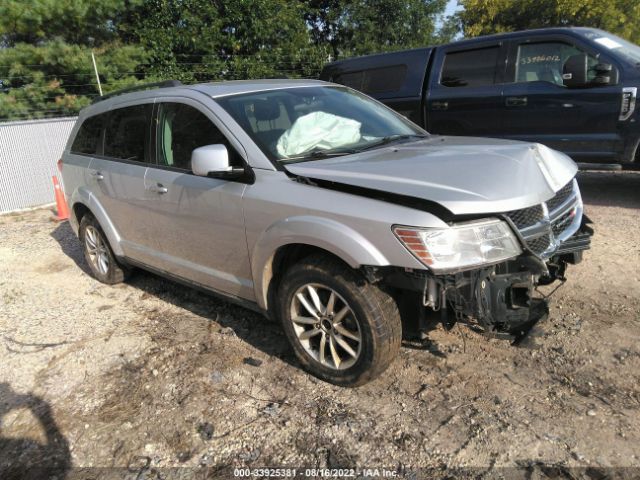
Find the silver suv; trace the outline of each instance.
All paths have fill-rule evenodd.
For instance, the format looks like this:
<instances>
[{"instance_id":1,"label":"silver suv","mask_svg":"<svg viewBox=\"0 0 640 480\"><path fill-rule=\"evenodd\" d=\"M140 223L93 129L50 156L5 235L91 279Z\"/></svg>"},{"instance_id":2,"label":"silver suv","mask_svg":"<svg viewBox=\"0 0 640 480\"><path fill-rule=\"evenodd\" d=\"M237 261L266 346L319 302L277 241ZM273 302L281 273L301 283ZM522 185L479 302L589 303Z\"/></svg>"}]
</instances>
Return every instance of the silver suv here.
<instances>
[{"instance_id":1,"label":"silver suv","mask_svg":"<svg viewBox=\"0 0 640 480\"><path fill-rule=\"evenodd\" d=\"M434 318L449 327L458 320L488 335L515 339L548 313L546 300L533 295L535 287L564 279L566 264L579 262L592 233L587 223L575 177L577 167L567 156L538 144L499 140L431 135L380 103L349 88L319 81L267 80L188 85L168 81L139 91L118 92L83 109L64 152L62 167L65 190L72 213L71 223L83 246L87 261L96 279L109 284L123 281L134 266L217 293L279 321L301 364L313 374L336 385L361 385L384 371L399 351L404 326L423 333Z\"/></svg>"}]
</instances>

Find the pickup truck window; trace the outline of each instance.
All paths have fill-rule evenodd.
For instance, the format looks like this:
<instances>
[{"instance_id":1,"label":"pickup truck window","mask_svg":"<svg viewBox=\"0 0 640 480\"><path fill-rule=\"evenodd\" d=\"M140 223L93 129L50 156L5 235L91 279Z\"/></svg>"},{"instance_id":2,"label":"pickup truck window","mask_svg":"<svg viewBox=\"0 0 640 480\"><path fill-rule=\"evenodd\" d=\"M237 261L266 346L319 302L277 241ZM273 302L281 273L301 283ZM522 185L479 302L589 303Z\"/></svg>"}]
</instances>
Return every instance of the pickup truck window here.
<instances>
[{"instance_id":1,"label":"pickup truck window","mask_svg":"<svg viewBox=\"0 0 640 480\"><path fill-rule=\"evenodd\" d=\"M617 36L601 30L595 29L578 29L578 33L591 40L599 46L604 48L616 56L619 57L636 66L640 65L640 47Z\"/></svg>"},{"instance_id":2,"label":"pickup truck window","mask_svg":"<svg viewBox=\"0 0 640 480\"><path fill-rule=\"evenodd\" d=\"M371 69L354 72L346 72L335 76L332 81L355 89L367 93L388 93L398 91L403 85L406 77L407 69L407 65L396 65L392 66Z\"/></svg>"},{"instance_id":3,"label":"pickup truck window","mask_svg":"<svg viewBox=\"0 0 640 480\"><path fill-rule=\"evenodd\" d=\"M583 52L575 46L562 42L551 42L519 44L517 56L515 74L515 83L522 83L540 81L544 81L563 86L562 72L564 64L569 57ZM588 54L588 66L593 67L599 61L594 57ZM588 72L588 80L591 81L595 76L595 72L590 68Z\"/></svg>"},{"instance_id":4,"label":"pickup truck window","mask_svg":"<svg viewBox=\"0 0 640 480\"><path fill-rule=\"evenodd\" d=\"M472 50L453 52L446 54L440 83L444 86L449 87L475 87L491 85L495 84L497 59L499 54L499 46L482 48Z\"/></svg>"},{"instance_id":5,"label":"pickup truck window","mask_svg":"<svg viewBox=\"0 0 640 480\"><path fill-rule=\"evenodd\" d=\"M269 159L283 162L309 160L323 156L351 153L395 141L412 141L427 134L396 113L377 102L353 90L342 87L319 87L297 87L222 97L216 100L239 124Z\"/></svg>"}]
</instances>

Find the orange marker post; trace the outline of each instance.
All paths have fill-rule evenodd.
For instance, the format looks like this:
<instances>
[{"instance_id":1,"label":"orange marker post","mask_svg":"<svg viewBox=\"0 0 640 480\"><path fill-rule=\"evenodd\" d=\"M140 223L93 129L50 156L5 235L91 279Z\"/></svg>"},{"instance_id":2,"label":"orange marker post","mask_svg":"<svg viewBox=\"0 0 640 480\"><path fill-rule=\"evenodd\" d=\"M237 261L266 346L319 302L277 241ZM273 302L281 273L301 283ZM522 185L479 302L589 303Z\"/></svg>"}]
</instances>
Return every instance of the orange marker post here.
<instances>
[{"instance_id":1,"label":"orange marker post","mask_svg":"<svg viewBox=\"0 0 640 480\"><path fill-rule=\"evenodd\" d=\"M53 180L55 196L57 213L53 218L54 220L59 221L63 221L69 219L69 212L67 204L63 192L56 176L51 177Z\"/></svg>"}]
</instances>

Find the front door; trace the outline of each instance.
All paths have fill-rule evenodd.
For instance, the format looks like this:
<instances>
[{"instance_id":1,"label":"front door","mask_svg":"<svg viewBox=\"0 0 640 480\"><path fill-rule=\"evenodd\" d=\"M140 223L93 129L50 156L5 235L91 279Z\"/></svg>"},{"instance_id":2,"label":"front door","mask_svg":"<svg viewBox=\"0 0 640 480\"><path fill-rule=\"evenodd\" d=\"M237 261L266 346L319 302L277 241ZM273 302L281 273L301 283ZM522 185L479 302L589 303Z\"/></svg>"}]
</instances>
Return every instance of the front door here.
<instances>
[{"instance_id":1,"label":"front door","mask_svg":"<svg viewBox=\"0 0 640 480\"><path fill-rule=\"evenodd\" d=\"M588 84L583 88L569 88L564 86L562 77L564 64L569 57L583 53L583 49L574 43L571 38L543 37L534 41L522 39L511 44L509 56L509 82L504 85L503 130L501 137L538 142L566 153L577 160L600 159L604 160L611 159L622 152L623 142L617 125L620 108L621 89L619 85L600 86L595 84ZM591 68L598 63L607 61L585 51L588 55L588 64ZM593 80L595 72L591 69L588 80Z\"/></svg>"},{"instance_id":2,"label":"front door","mask_svg":"<svg viewBox=\"0 0 640 480\"><path fill-rule=\"evenodd\" d=\"M148 223L152 226L156 252L153 266L177 276L225 293L253 300L254 294L245 235L242 205L242 196L247 184L193 175L191 168L191 153L196 148L212 144L226 144L232 162L243 162L236 149L215 124L213 115L193 101L186 99L180 102L166 102L157 104L155 145L157 165L149 168L145 178L145 189Z\"/></svg>"}]
</instances>

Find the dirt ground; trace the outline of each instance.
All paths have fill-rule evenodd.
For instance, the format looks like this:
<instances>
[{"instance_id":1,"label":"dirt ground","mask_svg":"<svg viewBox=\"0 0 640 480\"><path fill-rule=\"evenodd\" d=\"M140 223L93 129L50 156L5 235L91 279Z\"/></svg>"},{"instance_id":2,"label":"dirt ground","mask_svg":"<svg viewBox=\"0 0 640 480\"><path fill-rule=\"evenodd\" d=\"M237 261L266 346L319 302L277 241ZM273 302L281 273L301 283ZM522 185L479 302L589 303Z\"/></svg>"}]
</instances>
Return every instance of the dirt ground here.
<instances>
[{"instance_id":1,"label":"dirt ground","mask_svg":"<svg viewBox=\"0 0 640 480\"><path fill-rule=\"evenodd\" d=\"M533 479L556 475L601 479L591 469L615 467L618 474L640 475L640 173L591 173L578 176L588 214L597 230L584 262L568 271L569 281L553 297L551 314L520 347L485 338L459 325L449 332L436 327L425 346L406 341L397 360L380 379L357 389L343 389L319 381L300 370L278 326L247 310L140 271L128 283L113 287L100 284L90 277L77 240L67 223L50 222L51 212L42 210L0 217L0 473L35 465L60 478L106 478L117 473L135 478L167 478L168 472L224 478L233 476L235 467L389 468L405 478L448 477L454 472L484 476L515 475L514 466Z\"/></svg>"}]
</instances>

